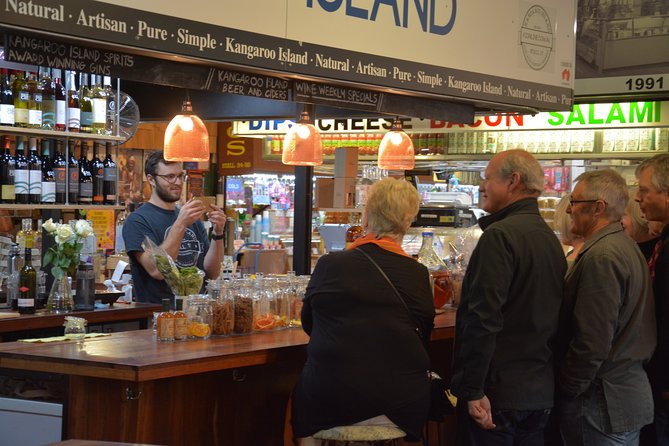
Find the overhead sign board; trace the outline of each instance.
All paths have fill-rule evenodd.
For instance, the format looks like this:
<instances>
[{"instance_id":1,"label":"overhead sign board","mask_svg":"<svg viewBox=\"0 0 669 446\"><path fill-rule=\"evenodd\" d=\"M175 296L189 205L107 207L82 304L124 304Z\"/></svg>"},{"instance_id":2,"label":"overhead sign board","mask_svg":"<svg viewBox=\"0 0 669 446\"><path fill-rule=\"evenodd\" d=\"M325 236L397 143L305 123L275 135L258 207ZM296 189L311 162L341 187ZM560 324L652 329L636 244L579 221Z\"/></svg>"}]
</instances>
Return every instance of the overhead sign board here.
<instances>
[{"instance_id":1,"label":"overhead sign board","mask_svg":"<svg viewBox=\"0 0 669 446\"><path fill-rule=\"evenodd\" d=\"M41 31L263 70L276 71L305 78L355 83L361 87L373 86L426 95L451 101L475 102L493 109L501 104L545 110L567 110L571 107L573 93L575 0L509 0L501 7L497 0L442 1L356 0L247 0L243 2L232 0L163 0L159 2L146 0L91 1L87 0L6 0L1 7L0 24Z\"/></svg>"},{"instance_id":2,"label":"overhead sign board","mask_svg":"<svg viewBox=\"0 0 669 446\"><path fill-rule=\"evenodd\" d=\"M444 133L470 131L535 130L565 130L640 127L669 127L669 102L663 101L599 104L576 104L570 112L546 112L533 115L505 115L499 114L476 117L474 124L463 124L446 121L412 118L402 119L402 126L408 133ZM379 118L350 118L348 119L331 119L317 120L314 125L323 133L386 133L392 126L393 119ZM238 121L233 124L233 133L242 136L258 136L284 134L293 123L292 121L274 120L255 120L251 121Z\"/></svg>"}]
</instances>

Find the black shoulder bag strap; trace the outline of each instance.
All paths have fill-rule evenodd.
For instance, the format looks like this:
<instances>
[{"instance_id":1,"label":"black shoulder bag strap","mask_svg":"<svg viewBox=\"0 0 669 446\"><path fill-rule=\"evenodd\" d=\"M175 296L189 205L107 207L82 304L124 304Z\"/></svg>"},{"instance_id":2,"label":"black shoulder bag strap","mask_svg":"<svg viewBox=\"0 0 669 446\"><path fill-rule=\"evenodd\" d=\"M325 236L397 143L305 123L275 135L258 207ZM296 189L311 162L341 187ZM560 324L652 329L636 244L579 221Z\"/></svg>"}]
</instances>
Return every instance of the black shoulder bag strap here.
<instances>
[{"instance_id":1,"label":"black shoulder bag strap","mask_svg":"<svg viewBox=\"0 0 669 446\"><path fill-rule=\"evenodd\" d=\"M372 263L387 282L393 290L395 294L405 309L415 327L414 329L417 335L422 338L422 333L412 314L407 305L405 301L397 289L389 278L376 261L374 261L372 257L362 249L359 246L356 250L360 252Z\"/></svg>"}]
</instances>

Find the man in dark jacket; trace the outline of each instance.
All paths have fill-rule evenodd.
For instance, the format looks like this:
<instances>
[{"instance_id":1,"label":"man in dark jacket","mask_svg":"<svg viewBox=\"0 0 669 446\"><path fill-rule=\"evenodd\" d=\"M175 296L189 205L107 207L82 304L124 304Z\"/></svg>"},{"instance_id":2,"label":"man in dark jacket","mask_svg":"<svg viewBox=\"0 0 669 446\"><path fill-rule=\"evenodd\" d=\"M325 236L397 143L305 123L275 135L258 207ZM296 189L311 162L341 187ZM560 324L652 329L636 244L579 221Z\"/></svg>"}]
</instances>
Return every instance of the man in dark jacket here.
<instances>
[{"instance_id":1,"label":"man in dark jacket","mask_svg":"<svg viewBox=\"0 0 669 446\"><path fill-rule=\"evenodd\" d=\"M653 301L648 270L645 259L635 242L624 233L620 221L628 200L627 186L621 175L611 169L585 172L577 179L578 183L572 193L567 211L572 217L572 232L583 237L586 241L565 279L564 296L556 357L559 361L559 401L557 414L560 421L560 432L565 445L638 445L640 428L652 421L653 405L650 386L643 366L653 352L656 338Z\"/></svg>"},{"instance_id":2,"label":"man in dark jacket","mask_svg":"<svg viewBox=\"0 0 669 446\"><path fill-rule=\"evenodd\" d=\"M526 446L543 445L543 431L553 405L554 381L553 357L549 342L557 330L566 262L558 239L539 214L537 198L543 190L544 182L543 169L529 153L521 150L511 150L496 154L488 164L480 191L484 210L492 214L479 220L483 233L471 257L463 283L462 299L457 312L454 367L452 389L458 398L459 429L458 444L483 445L522 444Z\"/></svg>"},{"instance_id":3,"label":"man in dark jacket","mask_svg":"<svg viewBox=\"0 0 669 446\"><path fill-rule=\"evenodd\" d=\"M648 367L648 371L655 402L654 432L657 437L655 442L648 443L663 446L669 445L669 264L669 155L661 154L645 161L637 168L637 175L639 186L635 199L639 204L641 210L647 220L661 222L665 225L659 240L649 261L656 308L657 336L657 347Z\"/></svg>"}]
</instances>

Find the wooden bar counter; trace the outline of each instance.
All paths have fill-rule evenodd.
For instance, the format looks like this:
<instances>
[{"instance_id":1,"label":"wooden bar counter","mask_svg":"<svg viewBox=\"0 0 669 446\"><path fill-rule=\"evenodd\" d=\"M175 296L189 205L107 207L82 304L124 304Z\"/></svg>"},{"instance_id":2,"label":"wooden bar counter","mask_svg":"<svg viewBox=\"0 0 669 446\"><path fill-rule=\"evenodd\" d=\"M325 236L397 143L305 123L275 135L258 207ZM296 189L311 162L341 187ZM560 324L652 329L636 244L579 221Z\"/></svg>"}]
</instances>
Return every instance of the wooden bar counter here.
<instances>
[{"instance_id":1,"label":"wooden bar counter","mask_svg":"<svg viewBox=\"0 0 669 446\"><path fill-rule=\"evenodd\" d=\"M283 445L283 432L286 403L305 361L308 337L300 328L280 331L243 336L167 343L157 342L151 330L115 333L108 337L89 339L80 344L69 342L34 344L16 342L0 344L0 368L66 374L69 382L65 408L63 439L78 439L173 445ZM430 354L434 356L433 367L444 373L448 373L454 326L455 311L449 310L436 318Z\"/></svg>"},{"instance_id":2,"label":"wooden bar counter","mask_svg":"<svg viewBox=\"0 0 669 446\"><path fill-rule=\"evenodd\" d=\"M119 302L108 308L85 311L78 311L66 314L49 314L44 311L39 311L33 315L21 315L14 311L4 310L0 311L0 340L4 341L37 337L54 336L61 334L65 316L74 316L86 319L89 326L97 324L109 324L133 321L139 322L139 328L147 328L147 324L155 311L161 311L161 306L156 304L142 303L132 303L128 304Z\"/></svg>"}]
</instances>

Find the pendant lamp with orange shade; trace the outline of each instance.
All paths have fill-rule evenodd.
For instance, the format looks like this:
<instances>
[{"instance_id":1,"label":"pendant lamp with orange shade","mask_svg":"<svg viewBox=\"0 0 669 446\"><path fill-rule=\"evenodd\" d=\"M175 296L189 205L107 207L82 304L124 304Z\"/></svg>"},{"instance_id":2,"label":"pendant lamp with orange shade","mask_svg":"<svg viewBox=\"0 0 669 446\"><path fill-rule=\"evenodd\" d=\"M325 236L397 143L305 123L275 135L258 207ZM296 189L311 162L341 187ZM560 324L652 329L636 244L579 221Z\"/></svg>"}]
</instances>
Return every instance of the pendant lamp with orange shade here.
<instances>
[{"instance_id":1,"label":"pendant lamp with orange shade","mask_svg":"<svg viewBox=\"0 0 669 446\"><path fill-rule=\"evenodd\" d=\"M380 144L378 154L378 167L382 169L391 170L410 170L414 168L415 164L415 155L413 142L407 133L403 131L400 119L396 118L390 131L385 134Z\"/></svg>"},{"instance_id":2,"label":"pendant lamp with orange shade","mask_svg":"<svg viewBox=\"0 0 669 446\"><path fill-rule=\"evenodd\" d=\"M203 122L197 115L193 114L192 104L187 94L182 106L182 113L174 117L170 122L166 130L164 140L164 157L166 161L191 162L200 162L209 161L209 137L207 129Z\"/></svg>"},{"instance_id":3,"label":"pendant lamp with orange shade","mask_svg":"<svg viewBox=\"0 0 669 446\"><path fill-rule=\"evenodd\" d=\"M301 166L318 166L323 164L323 155L321 135L314 125L310 123L309 112L303 111L298 122L291 127L286 134L284 140L282 158L283 164Z\"/></svg>"}]
</instances>

